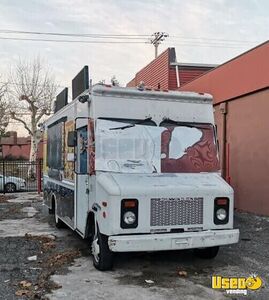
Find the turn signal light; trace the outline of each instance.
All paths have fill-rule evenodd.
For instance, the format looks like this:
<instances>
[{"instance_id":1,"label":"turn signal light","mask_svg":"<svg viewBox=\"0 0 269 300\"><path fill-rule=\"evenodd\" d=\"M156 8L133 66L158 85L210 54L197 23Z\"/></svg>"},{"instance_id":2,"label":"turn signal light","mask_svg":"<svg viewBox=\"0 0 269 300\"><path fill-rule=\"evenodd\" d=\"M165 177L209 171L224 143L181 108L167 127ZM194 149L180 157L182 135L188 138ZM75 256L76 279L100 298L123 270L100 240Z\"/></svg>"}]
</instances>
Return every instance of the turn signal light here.
<instances>
[{"instance_id":1,"label":"turn signal light","mask_svg":"<svg viewBox=\"0 0 269 300\"><path fill-rule=\"evenodd\" d=\"M128 200L126 201L125 199L124 204L124 208L134 208L135 207L137 202L135 201L137 200Z\"/></svg>"},{"instance_id":2,"label":"turn signal light","mask_svg":"<svg viewBox=\"0 0 269 300\"><path fill-rule=\"evenodd\" d=\"M227 205L228 203L228 199L226 198L220 198L216 199L216 204L219 205Z\"/></svg>"}]
</instances>

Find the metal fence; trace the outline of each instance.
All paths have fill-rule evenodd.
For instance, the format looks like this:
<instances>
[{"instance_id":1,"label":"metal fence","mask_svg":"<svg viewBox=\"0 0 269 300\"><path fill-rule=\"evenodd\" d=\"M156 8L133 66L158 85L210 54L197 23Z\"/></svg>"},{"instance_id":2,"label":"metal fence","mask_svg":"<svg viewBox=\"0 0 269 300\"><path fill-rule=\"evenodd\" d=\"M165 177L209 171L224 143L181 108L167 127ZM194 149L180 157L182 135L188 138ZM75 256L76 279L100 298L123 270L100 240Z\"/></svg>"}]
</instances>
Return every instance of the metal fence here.
<instances>
[{"instance_id":1,"label":"metal fence","mask_svg":"<svg viewBox=\"0 0 269 300\"><path fill-rule=\"evenodd\" d=\"M41 192L42 188L42 166L43 164L41 159L35 162L21 161L7 161L3 160L5 161L0 161L0 193L7 193L27 191L34 191Z\"/></svg>"}]
</instances>

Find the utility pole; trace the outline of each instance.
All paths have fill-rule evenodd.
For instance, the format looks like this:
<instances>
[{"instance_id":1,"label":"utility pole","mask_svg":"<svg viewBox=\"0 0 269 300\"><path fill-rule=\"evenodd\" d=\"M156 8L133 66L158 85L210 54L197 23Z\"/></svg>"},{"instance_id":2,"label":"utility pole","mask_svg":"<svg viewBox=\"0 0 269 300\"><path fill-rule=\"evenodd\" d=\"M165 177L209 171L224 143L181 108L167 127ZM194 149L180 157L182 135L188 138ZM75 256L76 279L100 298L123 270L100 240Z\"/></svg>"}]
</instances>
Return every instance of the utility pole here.
<instances>
[{"instance_id":1,"label":"utility pole","mask_svg":"<svg viewBox=\"0 0 269 300\"><path fill-rule=\"evenodd\" d=\"M150 43L154 45L155 49L155 59L158 55L158 47L162 41L169 36L167 33L163 32L156 32L152 34L152 39L151 37Z\"/></svg>"}]
</instances>

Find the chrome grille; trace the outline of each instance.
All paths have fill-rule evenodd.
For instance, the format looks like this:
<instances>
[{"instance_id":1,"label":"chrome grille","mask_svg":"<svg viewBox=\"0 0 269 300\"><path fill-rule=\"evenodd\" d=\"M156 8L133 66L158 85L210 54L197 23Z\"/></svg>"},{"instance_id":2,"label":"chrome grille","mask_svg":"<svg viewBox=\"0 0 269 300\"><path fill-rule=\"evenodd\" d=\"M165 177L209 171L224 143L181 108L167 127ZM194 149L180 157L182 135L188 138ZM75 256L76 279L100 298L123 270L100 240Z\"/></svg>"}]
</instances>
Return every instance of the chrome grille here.
<instances>
[{"instance_id":1,"label":"chrome grille","mask_svg":"<svg viewBox=\"0 0 269 300\"><path fill-rule=\"evenodd\" d=\"M151 213L150 226L158 226L181 225L186 225L203 224L203 198L199 197L194 198L155 198L151 199Z\"/></svg>"}]
</instances>

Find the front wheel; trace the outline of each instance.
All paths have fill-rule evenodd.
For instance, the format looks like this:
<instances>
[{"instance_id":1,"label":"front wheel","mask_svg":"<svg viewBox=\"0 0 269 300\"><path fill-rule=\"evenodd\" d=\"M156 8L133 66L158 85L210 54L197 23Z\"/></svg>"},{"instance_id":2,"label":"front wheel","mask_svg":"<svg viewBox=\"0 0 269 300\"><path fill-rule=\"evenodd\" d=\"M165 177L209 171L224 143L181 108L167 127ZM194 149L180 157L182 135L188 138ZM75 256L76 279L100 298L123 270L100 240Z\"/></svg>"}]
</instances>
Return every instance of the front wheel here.
<instances>
[{"instance_id":1,"label":"front wheel","mask_svg":"<svg viewBox=\"0 0 269 300\"><path fill-rule=\"evenodd\" d=\"M55 215L55 224L56 228L60 229L65 228L67 228L66 224L60 219Z\"/></svg>"},{"instance_id":2,"label":"front wheel","mask_svg":"<svg viewBox=\"0 0 269 300\"><path fill-rule=\"evenodd\" d=\"M194 253L197 257L205 259L212 259L216 257L219 251L219 246L215 246L215 247L202 248L194 249Z\"/></svg>"},{"instance_id":3,"label":"front wheel","mask_svg":"<svg viewBox=\"0 0 269 300\"><path fill-rule=\"evenodd\" d=\"M92 244L93 266L94 264L95 268L102 271L111 270L113 266L113 254L110 250L108 246L108 237L100 233L98 227L97 229L93 239Z\"/></svg>"},{"instance_id":4,"label":"front wheel","mask_svg":"<svg viewBox=\"0 0 269 300\"><path fill-rule=\"evenodd\" d=\"M16 192L16 185L13 183L7 183L5 186L5 191L8 193Z\"/></svg>"}]
</instances>

